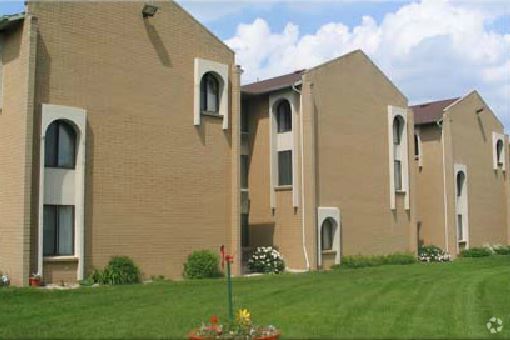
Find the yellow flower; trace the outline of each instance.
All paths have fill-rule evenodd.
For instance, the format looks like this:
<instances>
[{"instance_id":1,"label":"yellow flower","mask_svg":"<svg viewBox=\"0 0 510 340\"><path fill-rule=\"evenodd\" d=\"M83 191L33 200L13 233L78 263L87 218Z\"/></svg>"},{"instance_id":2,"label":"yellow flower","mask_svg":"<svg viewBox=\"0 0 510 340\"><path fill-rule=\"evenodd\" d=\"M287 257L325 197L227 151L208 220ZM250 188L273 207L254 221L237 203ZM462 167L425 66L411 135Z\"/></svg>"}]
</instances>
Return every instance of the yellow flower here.
<instances>
[{"instance_id":1,"label":"yellow flower","mask_svg":"<svg viewBox=\"0 0 510 340\"><path fill-rule=\"evenodd\" d=\"M244 323L249 323L250 321L250 314L248 310L246 309L240 309L238 312L238 318L239 322Z\"/></svg>"}]
</instances>

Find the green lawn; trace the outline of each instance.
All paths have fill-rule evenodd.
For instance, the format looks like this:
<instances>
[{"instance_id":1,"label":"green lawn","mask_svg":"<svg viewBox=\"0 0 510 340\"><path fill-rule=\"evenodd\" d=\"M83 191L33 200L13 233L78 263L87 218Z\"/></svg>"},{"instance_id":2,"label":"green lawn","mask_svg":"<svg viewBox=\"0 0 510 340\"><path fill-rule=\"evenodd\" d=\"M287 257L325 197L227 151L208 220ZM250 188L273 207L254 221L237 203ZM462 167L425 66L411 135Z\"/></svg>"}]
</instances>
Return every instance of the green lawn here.
<instances>
[{"instance_id":1,"label":"green lawn","mask_svg":"<svg viewBox=\"0 0 510 340\"><path fill-rule=\"evenodd\" d=\"M471 337L510 338L510 256L497 256L492 258L465 259L443 264L419 264L404 266L386 266L362 269L246 278L239 278L234 281L235 308L248 308L258 323L277 325L285 337L379 337L392 338ZM0 289L0 338L30 337L65 338L182 337L202 320L207 320L211 314L218 314L222 319L226 314L226 287L224 279L181 282L161 282L143 285L116 287L84 288L72 291L49 291L26 288ZM486 327L487 320L494 315L504 321L504 330L496 335L490 335Z\"/></svg>"}]
</instances>

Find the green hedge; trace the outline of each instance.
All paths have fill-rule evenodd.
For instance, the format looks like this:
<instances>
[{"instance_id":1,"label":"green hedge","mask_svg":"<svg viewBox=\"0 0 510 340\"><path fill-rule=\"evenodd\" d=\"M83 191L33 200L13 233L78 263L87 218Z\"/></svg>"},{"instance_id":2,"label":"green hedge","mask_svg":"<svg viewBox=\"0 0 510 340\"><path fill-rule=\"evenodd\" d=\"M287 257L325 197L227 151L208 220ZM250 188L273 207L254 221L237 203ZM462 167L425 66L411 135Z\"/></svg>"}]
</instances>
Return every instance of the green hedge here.
<instances>
[{"instance_id":1,"label":"green hedge","mask_svg":"<svg viewBox=\"0 0 510 340\"><path fill-rule=\"evenodd\" d=\"M495 254L500 255L510 255L510 246L495 246L492 248Z\"/></svg>"},{"instance_id":2,"label":"green hedge","mask_svg":"<svg viewBox=\"0 0 510 340\"><path fill-rule=\"evenodd\" d=\"M481 257L490 256L493 254L489 248L485 247L474 247L469 249L465 249L460 252L460 256L465 257Z\"/></svg>"},{"instance_id":3,"label":"green hedge","mask_svg":"<svg viewBox=\"0 0 510 340\"><path fill-rule=\"evenodd\" d=\"M370 267L384 265L404 265L413 264L417 262L416 256L412 253L395 253L387 255L365 256L361 255L349 256L342 257L342 265L336 265L331 267L335 269L342 268L357 268Z\"/></svg>"}]
</instances>

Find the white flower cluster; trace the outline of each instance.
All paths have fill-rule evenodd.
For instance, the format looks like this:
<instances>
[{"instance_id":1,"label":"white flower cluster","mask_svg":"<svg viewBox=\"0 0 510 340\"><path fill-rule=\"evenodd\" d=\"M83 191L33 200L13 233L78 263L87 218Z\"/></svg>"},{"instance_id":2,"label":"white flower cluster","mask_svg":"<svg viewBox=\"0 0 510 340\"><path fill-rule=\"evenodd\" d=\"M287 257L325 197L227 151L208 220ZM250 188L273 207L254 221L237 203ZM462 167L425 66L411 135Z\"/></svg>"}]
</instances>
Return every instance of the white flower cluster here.
<instances>
[{"instance_id":1,"label":"white flower cluster","mask_svg":"<svg viewBox=\"0 0 510 340\"><path fill-rule=\"evenodd\" d=\"M257 247L251 257L248 261L248 265L251 270L256 272L277 273L281 272L284 268L284 264L283 259L281 255L277 250L270 246L265 246L263 247Z\"/></svg>"},{"instance_id":2,"label":"white flower cluster","mask_svg":"<svg viewBox=\"0 0 510 340\"><path fill-rule=\"evenodd\" d=\"M452 259L451 255L443 250L436 246L426 246L420 249L418 257L419 261L426 262L447 262L452 260Z\"/></svg>"}]
</instances>

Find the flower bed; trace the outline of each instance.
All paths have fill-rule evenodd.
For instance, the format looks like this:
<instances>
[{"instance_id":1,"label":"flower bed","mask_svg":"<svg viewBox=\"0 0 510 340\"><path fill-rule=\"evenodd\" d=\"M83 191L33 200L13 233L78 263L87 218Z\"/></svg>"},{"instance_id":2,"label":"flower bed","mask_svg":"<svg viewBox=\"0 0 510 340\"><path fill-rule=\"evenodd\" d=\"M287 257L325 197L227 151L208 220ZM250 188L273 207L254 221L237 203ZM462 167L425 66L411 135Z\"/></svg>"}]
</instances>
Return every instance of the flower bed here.
<instances>
[{"instance_id":1,"label":"flower bed","mask_svg":"<svg viewBox=\"0 0 510 340\"><path fill-rule=\"evenodd\" d=\"M451 261L452 258L451 255L440 248L434 245L428 245L430 246L426 246L420 247L418 254L418 259L423 262L446 262Z\"/></svg>"},{"instance_id":2,"label":"flower bed","mask_svg":"<svg viewBox=\"0 0 510 340\"><path fill-rule=\"evenodd\" d=\"M250 313L245 309L239 310L235 320L224 325L220 323L218 317L214 315L210 318L208 324L203 323L198 329L191 331L188 335L188 339L193 340L216 339L232 339L255 340L278 340L280 333L274 326L256 326L252 323Z\"/></svg>"}]
</instances>

